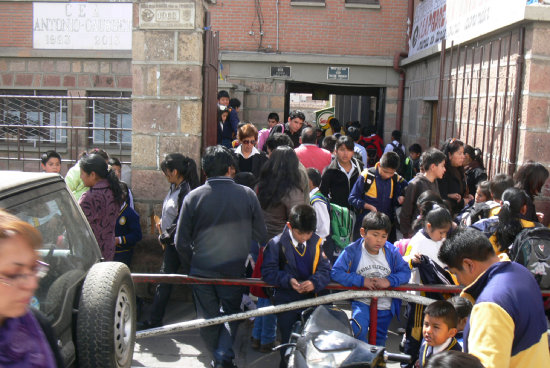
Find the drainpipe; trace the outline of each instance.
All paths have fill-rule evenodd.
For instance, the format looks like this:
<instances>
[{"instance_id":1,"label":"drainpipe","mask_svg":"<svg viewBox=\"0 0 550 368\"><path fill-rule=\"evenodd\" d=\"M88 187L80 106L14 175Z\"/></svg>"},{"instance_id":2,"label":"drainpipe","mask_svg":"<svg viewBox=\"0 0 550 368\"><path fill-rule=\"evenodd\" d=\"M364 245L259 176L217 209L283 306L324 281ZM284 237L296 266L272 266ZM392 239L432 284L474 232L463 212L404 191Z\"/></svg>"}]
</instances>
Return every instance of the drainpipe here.
<instances>
[{"instance_id":1,"label":"drainpipe","mask_svg":"<svg viewBox=\"0 0 550 368\"><path fill-rule=\"evenodd\" d=\"M279 0L276 0L276 51L278 54L279 50Z\"/></svg>"},{"instance_id":2,"label":"drainpipe","mask_svg":"<svg viewBox=\"0 0 550 368\"><path fill-rule=\"evenodd\" d=\"M394 56L393 68L399 75L398 96L396 118L396 130L402 130L403 111L404 101L405 77L405 73L404 69L399 66L400 59L408 56L409 42L412 32L414 13L414 0L408 0L408 6L407 19L408 23L407 34L406 51L397 51Z\"/></svg>"}]
</instances>

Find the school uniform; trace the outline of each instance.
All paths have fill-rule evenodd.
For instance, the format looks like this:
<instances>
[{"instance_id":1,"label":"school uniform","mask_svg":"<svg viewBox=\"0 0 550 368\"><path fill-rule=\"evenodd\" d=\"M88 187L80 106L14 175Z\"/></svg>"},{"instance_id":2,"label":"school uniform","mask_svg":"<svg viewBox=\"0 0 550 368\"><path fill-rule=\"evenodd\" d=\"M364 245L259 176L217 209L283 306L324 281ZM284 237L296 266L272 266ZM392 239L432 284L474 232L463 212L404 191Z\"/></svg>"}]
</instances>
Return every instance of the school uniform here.
<instances>
[{"instance_id":1,"label":"school uniform","mask_svg":"<svg viewBox=\"0 0 550 368\"><path fill-rule=\"evenodd\" d=\"M119 238L119 244L116 245L115 252L114 261L125 263L129 268L130 266L135 244L142 239L142 233L139 215L125 202L121 208L115 227L115 238Z\"/></svg>"},{"instance_id":2,"label":"school uniform","mask_svg":"<svg viewBox=\"0 0 550 368\"><path fill-rule=\"evenodd\" d=\"M419 355L419 368L421 368L425 366L430 357L441 352L446 351L454 350L455 351L462 351L462 347L458 342L455 337L453 337L448 339L442 344L438 346L430 346L423 340L420 348Z\"/></svg>"}]
</instances>

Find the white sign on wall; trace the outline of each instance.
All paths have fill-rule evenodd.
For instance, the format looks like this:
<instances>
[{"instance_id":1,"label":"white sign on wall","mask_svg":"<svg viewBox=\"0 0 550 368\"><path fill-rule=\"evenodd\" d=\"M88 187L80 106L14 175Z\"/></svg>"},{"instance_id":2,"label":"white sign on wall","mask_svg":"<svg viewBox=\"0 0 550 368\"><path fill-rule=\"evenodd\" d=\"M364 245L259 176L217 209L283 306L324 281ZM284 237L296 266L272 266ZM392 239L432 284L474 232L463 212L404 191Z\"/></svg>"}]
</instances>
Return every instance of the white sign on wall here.
<instances>
[{"instance_id":1,"label":"white sign on wall","mask_svg":"<svg viewBox=\"0 0 550 368\"><path fill-rule=\"evenodd\" d=\"M40 2L33 4L33 48L40 49L118 50L132 50L132 3L89 3L85 2L55 3Z\"/></svg>"},{"instance_id":2,"label":"white sign on wall","mask_svg":"<svg viewBox=\"0 0 550 368\"><path fill-rule=\"evenodd\" d=\"M452 41L456 43L461 43L472 39L522 20L525 14L526 1L517 0L450 0L424 0L416 7L411 38L409 44L409 57L446 39L448 44Z\"/></svg>"}]
</instances>

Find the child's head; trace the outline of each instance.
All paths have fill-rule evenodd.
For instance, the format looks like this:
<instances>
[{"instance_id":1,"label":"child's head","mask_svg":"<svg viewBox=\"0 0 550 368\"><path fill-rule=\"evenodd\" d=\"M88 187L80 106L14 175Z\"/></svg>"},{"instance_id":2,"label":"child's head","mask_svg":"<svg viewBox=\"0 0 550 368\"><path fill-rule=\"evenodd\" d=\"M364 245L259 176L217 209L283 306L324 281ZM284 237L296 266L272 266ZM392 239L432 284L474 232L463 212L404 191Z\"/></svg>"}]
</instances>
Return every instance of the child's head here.
<instances>
[{"instance_id":1,"label":"child's head","mask_svg":"<svg viewBox=\"0 0 550 368\"><path fill-rule=\"evenodd\" d=\"M272 128L279 123L280 119L278 114L275 112L271 112L268 116L268 126L270 129Z\"/></svg>"},{"instance_id":2,"label":"child's head","mask_svg":"<svg viewBox=\"0 0 550 368\"><path fill-rule=\"evenodd\" d=\"M450 367L455 368L484 368L480 360L475 356L460 351L452 350L447 350L431 356L427 363L426 368L446 368Z\"/></svg>"},{"instance_id":3,"label":"child's head","mask_svg":"<svg viewBox=\"0 0 550 368\"><path fill-rule=\"evenodd\" d=\"M401 140L402 135L401 131L397 130L393 130L391 134L392 140L394 140L398 142L402 141Z\"/></svg>"},{"instance_id":4,"label":"child's head","mask_svg":"<svg viewBox=\"0 0 550 368\"><path fill-rule=\"evenodd\" d=\"M540 193L542 187L548 178L549 174L548 170L541 164L536 162L527 162L519 168L514 176L514 180L517 187L524 190L528 195L532 198Z\"/></svg>"},{"instance_id":5,"label":"child's head","mask_svg":"<svg viewBox=\"0 0 550 368\"><path fill-rule=\"evenodd\" d=\"M445 239L447 234L450 229L452 224L452 220L451 215L448 210L444 207L434 202L426 202L427 207L430 203L432 204L432 208L423 218L424 229L428 235L432 240L436 242Z\"/></svg>"},{"instance_id":6,"label":"child's head","mask_svg":"<svg viewBox=\"0 0 550 368\"><path fill-rule=\"evenodd\" d=\"M329 136L325 136L322 141L322 147L332 153L335 151L335 147L336 145L337 139L335 136L331 135Z\"/></svg>"},{"instance_id":7,"label":"child's head","mask_svg":"<svg viewBox=\"0 0 550 368\"><path fill-rule=\"evenodd\" d=\"M112 158L109 158L108 163L113 171L114 171L119 180L121 179L121 175L122 167L121 163L119 159L114 157L110 157Z\"/></svg>"},{"instance_id":8,"label":"child's head","mask_svg":"<svg viewBox=\"0 0 550 368\"><path fill-rule=\"evenodd\" d=\"M41 155L41 165L43 170L47 173L55 173L59 174L61 170L61 157L56 151L50 150Z\"/></svg>"},{"instance_id":9,"label":"child's head","mask_svg":"<svg viewBox=\"0 0 550 368\"><path fill-rule=\"evenodd\" d=\"M217 95L218 102L220 105L227 106L229 105L229 93L225 90L220 90Z\"/></svg>"},{"instance_id":10,"label":"child's head","mask_svg":"<svg viewBox=\"0 0 550 368\"><path fill-rule=\"evenodd\" d=\"M457 332L458 316L456 311L452 304L444 300L439 300L432 303L426 307L424 314L423 333L424 339L429 346L438 346L443 344L448 339L455 336Z\"/></svg>"},{"instance_id":11,"label":"child's head","mask_svg":"<svg viewBox=\"0 0 550 368\"><path fill-rule=\"evenodd\" d=\"M434 148L430 148L424 152L421 156L421 164L423 168L425 173L430 173L439 179L443 178L445 171L445 154L439 150Z\"/></svg>"},{"instance_id":12,"label":"child's head","mask_svg":"<svg viewBox=\"0 0 550 368\"><path fill-rule=\"evenodd\" d=\"M392 151L383 154L380 160L380 164L378 170L379 173L382 179L389 179L394 175L400 164L400 160L398 154Z\"/></svg>"},{"instance_id":13,"label":"child's head","mask_svg":"<svg viewBox=\"0 0 550 368\"><path fill-rule=\"evenodd\" d=\"M490 188L490 182L488 181L483 181L478 184L475 196L475 203L479 203L488 201L492 199Z\"/></svg>"},{"instance_id":14,"label":"child's head","mask_svg":"<svg viewBox=\"0 0 550 368\"><path fill-rule=\"evenodd\" d=\"M253 173L249 172L240 172L236 174L235 173L234 182L238 184L249 187L249 188L254 189L255 185L257 184L257 180Z\"/></svg>"},{"instance_id":15,"label":"child's head","mask_svg":"<svg viewBox=\"0 0 550 368\"><path fill-rule=\"evenodd\" d=\"M463 297L459 296L455 296L451 298L450 297L449 301L453 306L457 312L458 320L457 328L458 332L463 331L473 307L472 303L467 299Z\"/></svg>"},{"instance_id":16,"label":"child's head","mask_svg":"<svg viewBox=\"0 0 550 368\"><path fill-rule=\"evenodd\" d=\"M337 159L340 164L346 164L350 162L353 156L354 152L354 143L350 136L340 136L336 142L335 147L335 154Z\"/></svg>"},{"instance_id":17,"label":"child's head","mask_svg":"<svg viewBox=\"0 0 550 368\"><path fill-rule=\"evenodd\" d=\"M354 126L351 126L347 128L347 135L351 137L354 142L360 141L359 140L361 135L360 132L359 128L358 128Z\"/></svg>"},{"instance_id":18,"label":"child's head","mask_svg":"<svg viewBox=\"0 0 550 368\"><path fill-rule=\"evenodd\" d=\"M504 174L496 174L490 181L490 190L493 200L497 201L501 201L502 195L505 190L514 186L514 182L511 176Z\"/></svg>"},{"instance_id":19,"label":"child's head","mask_svg":"<svg viewBox=\"0 0 550 368\"><path fill-rule=\"evenodd\" d=\"M239 99L235 98L231 98L229 101L229 106L233 108L238 112L241 106L241 101Z\"/></svg>"},{"instance_id":20,"label":"child's head","mask_svg":"<svg viewBox=\"0 0 550 368\"><path fill-rule=\"evenodd\" d=\"M496 231L495 233L498 246L501 251L506 252L514 240L516 236L523 228L523 227L520 221L521 216L525 214L527 210L527 203L529 198L525 191L517 188L507 188L502 195L502 205L498 215L499 219Z\"/></svg>"},{"instance_id":21,"label":"child's head","mask_svg":"<svg viewBox=\"0 0 550 368\"><path fill-rule=\"evenodd\" d=\"M420 145L421 144L415 143L408 148L409 154L409 155L413 160L417 160L420 156L422 152L422 149Z\"/></svg>"},{"instance_id":22,"label":"child's head","mask_svg":"<svg viewBox=\"0 0 550 368\"><path fill-rule=\"evenodd\" d=\"M220 121L224 122L228 119L229 113L229 111L228 110L224 110L220 112Z\"/></svg>"},{"instance_id":23,"label":"child's head","mask_svg":"<svg viewBox=\"0 0 550 368\"><path fill-rule=\"evenodd\" d=\"M310 189L312 189L320 186L321 182L321 177L322 179L320 172L315 168L308 168L307 171L308 178L310 183Z\"/></svg>"},{"instance_id":24,"label":"child's head","mask_svg":"<svg viewBox=\"0 0 550 368\"><path fill-rule=\"evenodd\" d=\"M364 248L371 254L377 255L380 249L384 246L391 230L391 222L388 216L381 212L370 212L362 219L362 226L360 230L360 233L364 240Z\"/></svg>"},{"instance_id":25,"label":"child's head","mask_svg":"<svg viewBox=\"0 0 550 368\"><path fill-rule=\"evenodd\" d=\"M308 241L316 230L317 221L316 217L316 213L313 207L305 204L296 205L290 210L289 220L288 224L291 232L294 239L301 243L304 243Z\"/></svg>"},{"instance_id":26,"label":"child's head","mask_svg":"<svg viewBox=\"0 0 550 368\"><path fill-rule=\"evenodd\" d=\"M482 168L483 166L482 152L479 148L475 148L469 145L465 145L464 150L464 165L467 165L474 161L478 163Z\"/></svg>"}]
</instances>

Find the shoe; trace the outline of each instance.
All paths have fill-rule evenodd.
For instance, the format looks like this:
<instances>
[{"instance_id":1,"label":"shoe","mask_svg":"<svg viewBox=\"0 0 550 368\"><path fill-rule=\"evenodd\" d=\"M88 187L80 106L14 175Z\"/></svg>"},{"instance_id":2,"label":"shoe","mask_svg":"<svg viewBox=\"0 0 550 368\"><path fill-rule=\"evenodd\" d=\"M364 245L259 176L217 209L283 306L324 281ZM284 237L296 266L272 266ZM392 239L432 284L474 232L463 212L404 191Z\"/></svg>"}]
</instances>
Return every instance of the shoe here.
<instances>
[{"instance_id":1,"label":"shoe","mask_svg":"<svg viewBox=\"0 0 550 368\"><path fill-rule=\"evenodd\" d=\"M256 350L260 349L261 345L260 344L260 340L255 338L251 337L251 348L255 350Z\"/></svg>"},{"instance_id":2,"label":"shoe","mask_svg":"<svg viewBox=\"0 0 550 368\"><path fill-rule=\"evenodd\" d=\"M215 360L211 361L210 366L213 368L239 368L232 362L234 361L213 361Z\"/></svg>"},{"instance_id":3,"label":"shoe","mask_svg":"<svg viewBox=\"0 0 550 368\"><path fill-rule=\"evenodd\" d=\"M262 344L260 347L259 351L262 353L271 353L276 345L275 346L275 342L273 342L266 344Z\"/></svg>"},{"instance_id":4,"label":"shoe","mask_svg":"<svg viewBox=\"0 0 550 368\"><path fill-rule=\"evenodd\" d=\"M162 326L162 323L152 323L149 321L141 321L143 322L138 322L136 328L137 326L137 331L150 329Z\"/></svg>"}]
</instances>

